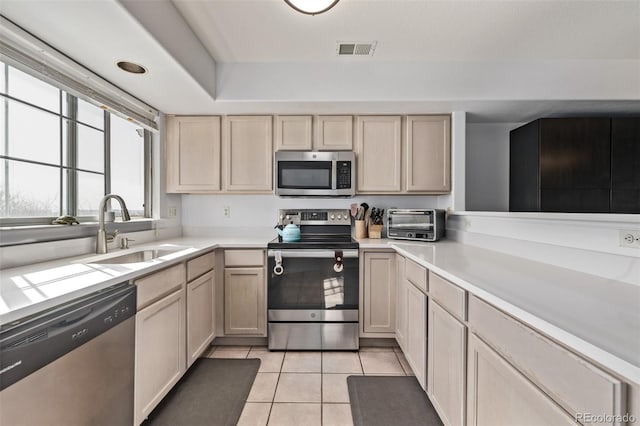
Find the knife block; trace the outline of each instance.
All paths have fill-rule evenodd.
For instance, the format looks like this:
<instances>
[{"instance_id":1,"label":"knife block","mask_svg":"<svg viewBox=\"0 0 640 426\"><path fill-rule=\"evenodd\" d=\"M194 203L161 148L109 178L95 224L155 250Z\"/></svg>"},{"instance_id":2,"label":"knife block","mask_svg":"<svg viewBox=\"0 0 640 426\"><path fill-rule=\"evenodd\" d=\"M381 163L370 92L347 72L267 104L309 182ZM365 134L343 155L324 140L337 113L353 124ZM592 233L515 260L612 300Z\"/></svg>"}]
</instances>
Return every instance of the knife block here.
<instances>
[{"instance_id":1,"label":"knife block","mask_svg":"<svg viewBox=\"0 0 640 426\"><path fill-rule=\"evenodd\" d=\"M376 239L380 239L382 231L383 225L370 224L369 227L369 238Z\"/></svg>"},{"instance_id":2,"label":"knife block","mask_svg":"<svg viewBox=\"0 0 640 426\"><path fill-rule=\"evenodd\" d=\"M367 229L364 220L356 220L355 223L355 238L358 239L363 239L367 238Z\"/></svg>"}]
</instances>

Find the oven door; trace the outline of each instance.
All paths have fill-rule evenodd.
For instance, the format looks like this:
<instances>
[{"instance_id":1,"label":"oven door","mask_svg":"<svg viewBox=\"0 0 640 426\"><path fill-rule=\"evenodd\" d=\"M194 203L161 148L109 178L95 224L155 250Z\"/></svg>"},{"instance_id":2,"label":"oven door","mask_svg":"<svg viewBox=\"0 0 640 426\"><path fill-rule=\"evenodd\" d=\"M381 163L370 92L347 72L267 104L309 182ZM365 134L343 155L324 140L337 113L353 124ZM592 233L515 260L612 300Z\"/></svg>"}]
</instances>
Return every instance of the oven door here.
<instances>
[{"instance_id":1,"label":"oven door","mask_svg":"<svg viewBox=\"0 0 640 426\"><path fill-rule=\"evenodd\" d=\"M291 249L287 250L268 250L268 305L270 321L358 321L358 285L359 272L358 249L342 250Z\"/></svg>"},{"instance_id":2,"label":"oven door","mask_svg":"<svg viewBox=\"0 0 640 426\"><path fill-rule=\"evenodd\" d=\"M331 194L336 185L335 180L335 161L308 161L302 160L298 161L278 160L276 163L276 195L308 195Z\"/></svg>"}]
</instances>

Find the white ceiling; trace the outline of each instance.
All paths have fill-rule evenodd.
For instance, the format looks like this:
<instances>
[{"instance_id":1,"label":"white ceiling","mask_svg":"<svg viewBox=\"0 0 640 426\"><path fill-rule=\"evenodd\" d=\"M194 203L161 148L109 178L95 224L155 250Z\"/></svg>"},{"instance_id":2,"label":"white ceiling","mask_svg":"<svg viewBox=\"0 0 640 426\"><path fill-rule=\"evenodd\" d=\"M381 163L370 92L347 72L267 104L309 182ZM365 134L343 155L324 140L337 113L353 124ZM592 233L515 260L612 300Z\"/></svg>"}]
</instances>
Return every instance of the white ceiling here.
<instances>
[{"instance_id":1,"label":"white ceiling","mask_svg":"<svg viewBox=\"0 0 640 426\"><path fill-rule=\"evenodd\" d=\"M544 114L640 113L640 0L619 1L543 0L530 1L512 0L342 0L325 15L305 16L288 7L283 0L0 0L1 13L100 75L163 112L180 114L353 112L357 113L469 111L469 121L526 121ZM336 41L378 41L373 57L336 57ZM215 74L197 67L197 61L182 52L201 52L202 44L218 64ZM145 76L132 76L119 71L114 64L123 59L141 62L151 71ZM159 16L160 2L164 13L171 9L189 32L194 31L193 41L173 25L151 23L172 21ZM215 79L215 95L209 80Z\"/></svg>"},{"instance_id":2,"label":"white ceiling","mask_svg":"<svg viewBox=\"0 0 640 426\"><path fill-rule=\"evenodd\" d=\"M378 41L374 57L357 59L371 62L511 60L567 59L640 59L640 9L638 1L494 0L343 0L325 14L310 16L303 15L290 8L281 0L171 0L218 62L321 62L346 60L336 55L336 41Z\"/></svg>"}]
</instances>

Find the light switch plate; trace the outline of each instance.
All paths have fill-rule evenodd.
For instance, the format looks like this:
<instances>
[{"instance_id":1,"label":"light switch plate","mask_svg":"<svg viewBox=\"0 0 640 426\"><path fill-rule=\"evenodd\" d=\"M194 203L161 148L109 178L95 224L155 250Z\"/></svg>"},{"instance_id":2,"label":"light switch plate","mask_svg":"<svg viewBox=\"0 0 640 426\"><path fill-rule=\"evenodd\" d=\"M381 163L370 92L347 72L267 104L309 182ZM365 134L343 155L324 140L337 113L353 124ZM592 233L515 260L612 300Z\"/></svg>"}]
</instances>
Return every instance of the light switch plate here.
<instances>
[{"instance_id":1,"label":"light switch plate","mask_svg":"<svg viewBox=\"0 0 640 426\"><path fill-rule=\"evenodd\" d=\"M175 206L169 206L168 211L168 216L169 218L173 218L177 217L177 207Z\"/></svg>"}]
</instances>

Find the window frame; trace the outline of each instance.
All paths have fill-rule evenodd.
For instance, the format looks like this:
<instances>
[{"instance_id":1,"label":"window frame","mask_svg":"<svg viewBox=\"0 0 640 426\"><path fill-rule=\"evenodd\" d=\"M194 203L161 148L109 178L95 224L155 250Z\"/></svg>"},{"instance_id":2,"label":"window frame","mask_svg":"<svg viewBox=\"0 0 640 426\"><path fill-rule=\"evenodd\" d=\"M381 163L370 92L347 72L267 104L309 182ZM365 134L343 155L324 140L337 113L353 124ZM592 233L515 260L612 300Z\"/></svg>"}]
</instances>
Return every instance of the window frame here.
<instances>
[{"instance_id":1,"label":"window frame","mask_svg":"<svg viewBox=\"0 0 640 426\"><path fill-rule=\"evenodd\" d=\"M34 73L14 66L6 61L0 61L0 66L4 67L4 85L6 93L0 93L0 102L4 103L4 116L0 118L5 122L4 134L5 152L9 142L9 128L8 124L9 112L9 102L17 102L21 104L57 116L60 122L59 148L61 152L58 165L0 154L0 161L8 160L47 167L57 168L59 172L59 181L60 201L58 209L59 216L26 216L0 217L0 227L13 227L43 225L49 225L55 219L61 215L73 215L82 223L91 223L97 221L97 216L77 216L78 181L76 172L87 172L104 176L103 195L109 194L111 187L111 112L103 110L104 122L102 130L87 123L77 121L79 97L65 89L56 85ZM58 89L59 93L59 112L54 112L25 100L9 95L9 67L25 73ZM77 146L77 130L80 125L103 132L103 138L104 160L102 173L78 167ZM143 169L144 180L143 187L144 210L142 218L138 215L135 219L152 219L152 213L152 140L151 131L142 125L143 133L143 156L144 160ZM63 100L66 96L67 114L63 109ZM7 180L8 168L5 168L5 183ZM62 158L65 146L67 158ZM65 179L64 173L68 173L69 178ZM68 126L66 133L62 126Z\"/></svg>"}]
</instances>

